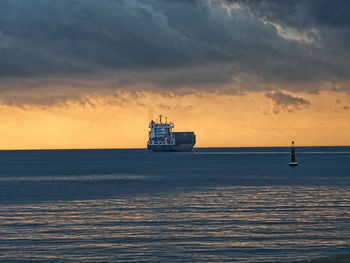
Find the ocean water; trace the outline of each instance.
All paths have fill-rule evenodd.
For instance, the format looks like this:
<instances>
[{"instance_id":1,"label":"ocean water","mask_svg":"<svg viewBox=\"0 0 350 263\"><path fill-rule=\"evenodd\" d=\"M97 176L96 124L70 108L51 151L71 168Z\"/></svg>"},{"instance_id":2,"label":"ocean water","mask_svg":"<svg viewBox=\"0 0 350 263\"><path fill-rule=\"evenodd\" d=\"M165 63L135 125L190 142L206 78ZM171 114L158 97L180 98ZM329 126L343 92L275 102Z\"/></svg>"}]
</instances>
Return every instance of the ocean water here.
<instances>
[{"instance_id":1,"label":"ocean water","mask_svg":"<svg viewBox=\"0 0 350 263\"><path fill-rule=\"evenodd\" d=\"M197 149L189 153L153 153L143 149L127 150L78 150L0 151L0 262L291 262L346 255L350 255L350 147L297 147L298 167L289 167L289 148L223 148Z\"/></svg>"}]
</instances>

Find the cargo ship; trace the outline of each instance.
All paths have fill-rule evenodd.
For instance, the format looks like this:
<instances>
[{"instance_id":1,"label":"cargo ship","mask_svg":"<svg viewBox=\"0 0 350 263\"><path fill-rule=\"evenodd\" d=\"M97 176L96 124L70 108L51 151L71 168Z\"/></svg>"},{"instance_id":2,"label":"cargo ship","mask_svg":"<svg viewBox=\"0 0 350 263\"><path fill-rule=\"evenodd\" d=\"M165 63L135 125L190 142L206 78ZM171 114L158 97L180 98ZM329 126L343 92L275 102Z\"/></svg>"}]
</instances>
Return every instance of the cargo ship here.
<instances>
[{"instance_id":1,"label":"cargo ship","mask_svg":"<svg viewBox=\"0 0 350 263\"><path fill-rule=\"evenodd\" d=\"M162 119L162 115L159 115L159 120L154 121L152 120L149 125L150 130L149 133L149 139L147 144L147 148L152 151L157 152L172 152L170 151L179 152L188 152L192 150L196 142L196 137L194 132L173 132L174 124L173 122L168 122L166 116L164 123Z\"/></svg>"}]
</instances>

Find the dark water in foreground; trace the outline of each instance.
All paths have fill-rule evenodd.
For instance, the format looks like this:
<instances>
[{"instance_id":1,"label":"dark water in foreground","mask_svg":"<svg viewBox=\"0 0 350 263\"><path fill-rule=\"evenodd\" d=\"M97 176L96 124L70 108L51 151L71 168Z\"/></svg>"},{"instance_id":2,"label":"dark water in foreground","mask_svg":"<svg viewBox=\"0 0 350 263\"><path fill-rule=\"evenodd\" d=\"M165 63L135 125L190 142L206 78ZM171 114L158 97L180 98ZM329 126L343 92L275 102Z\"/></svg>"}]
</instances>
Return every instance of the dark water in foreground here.
<instances>
[{"instance_id":1,"label":"dark water in foreground","mask_svg":"<svg viewBox=\"0 0 350 263\"><path fill-rule=\"evenodd\" d=\"M297 153L298 167L288 167L289 155L287 148L253 148L197 149L190 153L152 153L145 150L69 150L35 151L0 151L0 262L226 262L290 262L350 253L350 147L299 147Z\"/></svg>"}]
</instances>

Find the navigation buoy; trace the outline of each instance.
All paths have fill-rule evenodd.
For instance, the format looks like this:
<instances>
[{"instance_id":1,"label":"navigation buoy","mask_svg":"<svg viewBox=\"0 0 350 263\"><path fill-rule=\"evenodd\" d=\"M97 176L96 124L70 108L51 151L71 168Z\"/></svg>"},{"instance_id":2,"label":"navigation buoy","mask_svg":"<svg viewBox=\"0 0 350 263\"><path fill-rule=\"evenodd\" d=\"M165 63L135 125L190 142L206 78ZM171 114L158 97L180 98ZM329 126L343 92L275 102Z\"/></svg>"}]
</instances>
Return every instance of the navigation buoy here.
<instances>
[{"instance_id":1,"label":"navigation buoy","mask_svg":"<svg viewBox=\"0 0 350 263\"><path fill-rule=\"evenodd\" d=\"M291 161L289 162L289 166L297 166L298 164L298 162L296 162L295 153L295 148L294 141L292 141L291 150Z\"/></svg>"}]
</instances>

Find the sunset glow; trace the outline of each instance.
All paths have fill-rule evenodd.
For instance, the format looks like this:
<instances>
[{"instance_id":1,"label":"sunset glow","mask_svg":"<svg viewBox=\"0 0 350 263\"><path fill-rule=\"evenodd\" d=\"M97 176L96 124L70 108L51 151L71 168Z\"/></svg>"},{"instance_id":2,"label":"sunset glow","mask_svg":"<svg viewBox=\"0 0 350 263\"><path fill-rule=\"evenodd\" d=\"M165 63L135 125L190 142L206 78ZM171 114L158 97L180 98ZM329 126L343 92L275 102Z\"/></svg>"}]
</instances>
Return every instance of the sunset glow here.
<instances>
[{"instance_id":1,"label":"sunset glow","mask_svg":"<svg viewBox=\"0 0 350 263\"><path fill-rule=\"evenodd\" d=\"M119 94L124 100L123 104L111 103L111 97L101 97L96 100L90 99L91 105L83 105L72 103L64 106L58 105L45 108L30 106L23 108L2 106L0 111L2 126L0 133L1 140L0 144L2 149L103 148L144 148L147 140L148 132L148 123L150 119L156 119L158 113L169 117L175 124L175 130L194 130L197 136L197 147L287 146L293 139L300 145L350 145L349 131L350 127L350 119L349 110L347 106L350 102L349 94L333 92L324 92L320 94L299 94L310 102L310 106L285 108L272 102L264 93L254 92L243 95L218 95L209 93L198 95L168 96L152 93L144 93L137 99L131 99L129 94Z\"/></svg>"}]
</instances>

